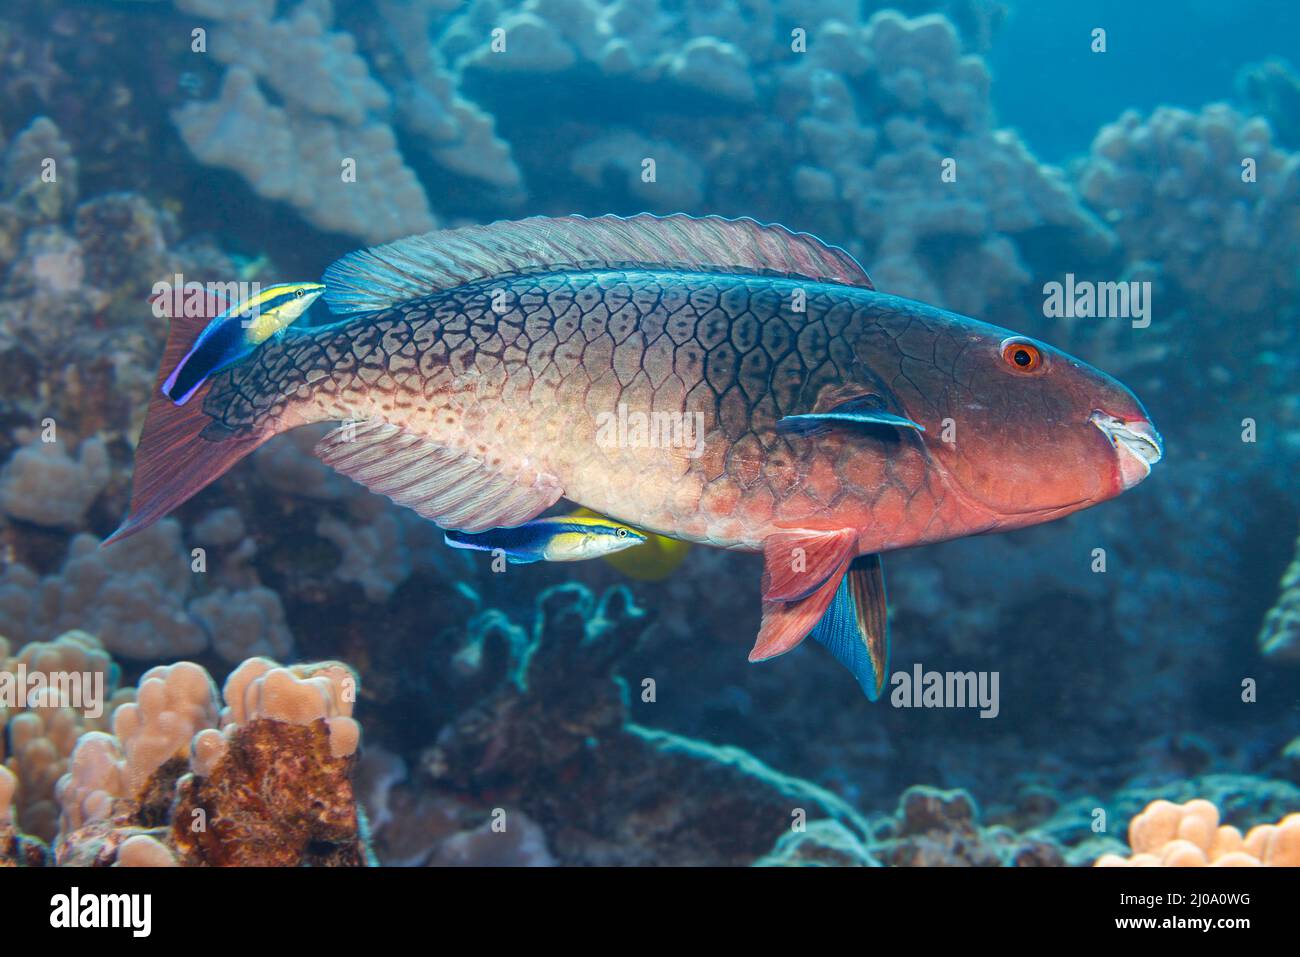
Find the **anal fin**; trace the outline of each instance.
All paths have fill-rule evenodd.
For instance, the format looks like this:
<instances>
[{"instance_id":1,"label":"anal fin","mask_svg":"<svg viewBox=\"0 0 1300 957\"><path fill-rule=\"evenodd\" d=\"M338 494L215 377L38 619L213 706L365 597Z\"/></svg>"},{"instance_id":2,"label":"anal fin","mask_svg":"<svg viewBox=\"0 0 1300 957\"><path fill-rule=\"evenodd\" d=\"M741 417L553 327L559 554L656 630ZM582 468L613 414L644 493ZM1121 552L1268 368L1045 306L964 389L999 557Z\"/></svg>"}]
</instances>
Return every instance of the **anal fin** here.
<instances>
[{"instance_id":1,"label":"anal fin","mask_svg":"<svg viewBox=\"0 0 1300 957\"><path fill-rule=\"evenodd\" d=\"M838 661L852 672L869 699L877 701L884 685L889 663L889 641L885 590L882 565L878 554L861 556L854 560L840 582L825 613L812 632L812 637L826 647Z\"/></svg>"},{"instance_id":2,"label":"anal fin","mask_svg":"<svg viewBox=\"0 0 1300 957\"><path fill-rule=\"evenodd\" d=\"M415 433L379 420L355 423L347 423L331 431L317 443L314 452L321 461L355 481L445 528L474 533L498 527L513 527L536 517L559 499L564 492L555 476L535 470L521 472L490 465L472 454L435 443Z\"/></svg>"}]
</instances>

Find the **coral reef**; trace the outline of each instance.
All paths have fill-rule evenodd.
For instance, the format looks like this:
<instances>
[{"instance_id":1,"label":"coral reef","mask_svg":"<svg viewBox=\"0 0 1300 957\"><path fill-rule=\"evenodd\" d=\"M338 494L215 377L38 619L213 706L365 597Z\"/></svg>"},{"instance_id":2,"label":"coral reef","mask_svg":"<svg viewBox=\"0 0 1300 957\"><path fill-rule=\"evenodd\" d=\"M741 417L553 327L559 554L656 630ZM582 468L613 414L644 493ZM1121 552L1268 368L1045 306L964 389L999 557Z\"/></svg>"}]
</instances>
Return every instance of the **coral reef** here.
<instances>
[{"instance_id":1,"label":"coral reef","mask_svg":"<svg viewBox=\"0 0 1300 957\"><path fill-rule=\"evenodd\" d=\"M1211 104L1198 114L1174 108L1159 108L1146 120L1132 110L1097 135L1090 157L1079 172L1080 191L1115 230L1130 260L1158 262L1162 275L1188 296L1196 296L1227 317L1248 315L1296 287L1297 257L1285 240L1300 228L1296 200L1300 195L1300 159L1273 145L1270 125L1262 119L1244 117L1225 104Z\"/></svg>"},{"instance_id":2,"label":"coral reef","mask_svg":"<svg viewBox=\"0 0 1300 957\"><path fill-rule=\"evenodd\" d=\"M1300 537L1297 537L1295 556L1282 577L1278 599L1265 617L1257 638L1259 649L1265 657L1288 661L1300 661Z\"/></svg>"},{"instance_id":3,"label":"coral reef","mask_svg":"<svg viewBox=\"0 0 1300 957\"><path fill-rule=\"evenodd\" d=\"M1042 837L1020 835L1005 826L981 827L979 811L970 795L962 791L944 791L918 785L903 792L895 816L876 831L873 850L885 864L895 866L1061 866L1064 862L1062 851L1055 843Z\"/></svg>"},{"instance_id":4,"label":"coral reef","mask_svg":"<svg viewBox=\"0 0 1300 957\"><path fill-rule=\"evenodd\" d=\"M17 639L31 639L79 625L93 631L113 654L145 660L197 654L208 645L207 637L197 622L184 613L184 601L191 589L191 559L182 546L179 522L162 522L111 551L100 550L98 538L84 533L72 538L61 574L39 577L23 564L12 564L0 576L0 628Z\"/></svg>"},{"instance_id":5,"label":"coral reef","mask_svg":"<svg viewBox=\"0 0 1300 957\"><path fill-rule=\"evenodd\" d=\"M1089 866L1102 856L1129 853L1129 848L1109 830L1109 821L1133 821L1150 805L1210 801L1218 810L1222 823L1244 833L1294 812L1300 805L1300 788L1284 780L1248 774L1193 774L1169 772L1138 776L1102 797L1087 795L1064 799L1052 789L1034 788L1047 799L1030 802L999 815L1013 826L1052 841L1061 847L1070 866Z\"/></svg>"},{"instance_id":6,"label":"coral reef","mask_svg":"<svg viewBox=\"0 0 1300 957\"><path fill-rule=\"evenodd\" d=\"M778 838L807 822L834 821L864 839L867 824L850 806L828 791L779 773L739 749L717 746L632 723L627 685L615 671L649 624L624 587L615 587L598 599L582 585L570 584L547 589L538 598L531 630L521 629L496 610L482 613L446 645L449 658L439 669L453 681L444 698L459 709L445 722L410 778L391 758L372 771L371 806L378 857L409 863L462 863L476 846L475 861L538 859L526 850L531 843L559 864L751 863L768 853ZM423 823L422 836L410 833L413 817ZM578 793L564 783L581 781Z\"/></svg>"},{"instance_id":7,"label":"coral reef","mask_svg":"<svg viewBox=\"0 0 1300 957\"><path fill-rule=\"evenodd\" d=\"M1108 853L1098 859L1095 866L1216 866L1220 867L1263 866L1300 866L1300 813L1290 814L1275 825L1265 824L1257 826L1244 835L1235 826L1219 824L1219 809L1210 801L1198 799L1179 805L1163 800L1153 802L1129 823L1129 842L1133 852L1130 858Z\"/></svg>"},{"instance_id":8,"label":"coral reef","mask_svg":"<svg viewBox=\"0 0 1300 957\"><path fill-rule=\"evenodd\" d=\"M83 734L108 727L117 708L129 703L133 692L118 688L119 670L96 637L81 631L69 631L48 642L31 642L10 652L9 641L0 636L0 681L15 704L7 710L0 699L0 758L11 778L8 799L0 800L0 808L7 810L12 798L14 826L22 832L48 842L54 839L58 826L57 782L66 771L76 743ZM19 685L24 674L29 685Z\"/></svg>"},{"instance_id":9,"label":"coral reef","mask_svg":"<svg viewBox=\"0 0 1300 957\"><path fill-rule=\"evenodd\" d=\"M352 793L352 776L361 728L351 716L357 677L346 666L333 662L285 668L266 658L253 658L236 668L225 682L221 711L215 686L203 667L187 662L151 669L141 678L136 702L117 709L111 734L90 732L81 737L56 791L63 811L54 850L60 865L130 866L363 865L369 861L363 824Z\"/></svg>"},{"instance_id":10,"label":"coral reef","mask_svg":"<svg viewBox=\"0 0 1300 957\"><path fill-rule=\"evenodd\" d=\"M171 115L197 161L237 171L260 197L288 202L313 225L372 242L426 229L435 221L430 207L456 203L455 191L434 188L436 171L466 185L468 194L502 213L521 206L581 208L593 188L608 195L607 205L668 210L702 205L788 221L850 245L899 291L974 310L1026 282L1025 245L1044 236L1094 255L1114 242L1108 231L1078 204L1059 172L1039 166L1013 134L993 131L986 68L943 15L861 14L848 8L725 4L678 10L642 0L487 0L469 5L385 0L371 19L325 2L216 4L206 0L176 0L175 7L210 30L211 58L225 67L215 97L185 100ZM539 119L553 103L584 102L593 79L622 92L628 108L615 117L563 115L563 136ZM985 46L998 18L985 3L948 4L976 47ZM955 183L940 182L941 161L959 155L965 163ZM340 163L356 160L355 182L342 182ZM265 146L255 152L234 145L251 139Z\"/></svg>"},{"instance_id":11,"label":"coral reef","mask_svg":"<svg viewBox=\"0 0 1300 957\"><path fill-rule=\"evenodd\" d=\"M11 517L40 525L76 528L84 521L87 511L106 486L110 477L110 465L106 445L100 438L92 436L80 444L75 458L69 454L61 443L36 440L18 450L0 471L0 510Z\"/></svg>"},{"instance_id":12,"label":"coral reef","mask_svg":"<svg viewBox=\"0 0 1300 957\"><path fill-rule=\"evenodd\" d=\"M286 201L319 228L353 234L372 243L430 229L434 225L422 188L402 159L394 132L385 118L392 104L386 90L371 77L349 34L330 30L328 3L302 3L285 17L275 17L275 0L230 5L203 0L178 0L178 9L212 20L211 55L228 67L215 100L187 102L172 114L183 140L202 163L236 170L264 198ZM245 149L244 143L259 142L258 150Z\"/></svg>"}]
</instances>

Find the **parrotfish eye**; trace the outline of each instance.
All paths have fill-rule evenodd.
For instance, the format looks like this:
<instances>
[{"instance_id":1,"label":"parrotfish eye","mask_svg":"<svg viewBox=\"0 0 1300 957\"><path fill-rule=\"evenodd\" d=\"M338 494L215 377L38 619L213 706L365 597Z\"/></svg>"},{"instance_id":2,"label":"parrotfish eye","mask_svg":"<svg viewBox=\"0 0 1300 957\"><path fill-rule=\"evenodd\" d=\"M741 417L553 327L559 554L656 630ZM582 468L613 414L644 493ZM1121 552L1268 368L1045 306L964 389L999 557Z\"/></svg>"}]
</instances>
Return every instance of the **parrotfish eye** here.
<instances>
[{"instance_id":1,"label":"parrotfish eye","mask_svg":"<svg viewBox=\"0 0 1300 957\"><path fill-rule=\"evenodd\" d=\"M1045 358L1039 347L1024 338L1014 337L1003 341L1001 345L1001 354L1005 362L1015 371L1023 373L1030 373L1039 371L1045 366Z\"/></svg>"}]
</instances>

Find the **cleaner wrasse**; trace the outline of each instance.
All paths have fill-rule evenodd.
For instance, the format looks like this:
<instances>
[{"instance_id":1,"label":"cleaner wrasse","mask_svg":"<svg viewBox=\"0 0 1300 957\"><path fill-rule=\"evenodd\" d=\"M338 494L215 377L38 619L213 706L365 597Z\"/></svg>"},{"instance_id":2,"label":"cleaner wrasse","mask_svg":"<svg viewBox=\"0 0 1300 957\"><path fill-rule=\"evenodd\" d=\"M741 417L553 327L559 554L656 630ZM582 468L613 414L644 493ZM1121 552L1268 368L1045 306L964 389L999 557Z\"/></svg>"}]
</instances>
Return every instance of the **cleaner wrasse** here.
<instances>
[{"instance_id":1,"label":"cleaner wrasse","mask_svg":"<svg viewBox=\"0 0 1300 957\"><path fill-rule=\"evenodd\" d=\"M278 336L302 315L326 288L319 283L286 283L267 287L235 306L225 309L208 323L190 348L163 382L162 392L179 405L185 403L208 377L246 358L259 346L274 336Z\"/></svg>"},{"instance_id":2,"label":"cleaner wrasse","mask_svg":"<svg viewBox=\"0 0 1300 957\"><path fill-rule=\"evenodd\" d=\"M762 623L750 660L782 655L811 633L851 669L870 698L878 696L889 667L881 552L1046 522L1112 498L1142 480L1162 455L1162 442L1138 398L1113 378L1042 342L945 310L878 291L851 255L812 236L746 219L636 216L537 218L430 233L350 254L326 270L324 299L338 321L308 328L290 327L200 383L182 406L155 389L137 451L131 511L110 542L146 527L189 498L275 434L309 423L344 420L314 450L326 464L449 530L470 534L527 524L562 497L636 529L693 542L763 554ZM162 363L160 385L194 345L202 324L175 318Z\"/></svg>"},{"instance_id":3,"label":"cleaner wrasse","mask_svg":"<svg viewBox=\"0 0 1300 957\"><path fill-rule=\"evenodd\" d=\"M555 562L580 561L607 556L644 544L648 537L634 529L598 516L575 514L537 519L511 528L501 528L475 534L450 529L444 536L445 542L451 547L502 554L511 564L525 564L541 561Z\"/></svg>"}]
</instances>

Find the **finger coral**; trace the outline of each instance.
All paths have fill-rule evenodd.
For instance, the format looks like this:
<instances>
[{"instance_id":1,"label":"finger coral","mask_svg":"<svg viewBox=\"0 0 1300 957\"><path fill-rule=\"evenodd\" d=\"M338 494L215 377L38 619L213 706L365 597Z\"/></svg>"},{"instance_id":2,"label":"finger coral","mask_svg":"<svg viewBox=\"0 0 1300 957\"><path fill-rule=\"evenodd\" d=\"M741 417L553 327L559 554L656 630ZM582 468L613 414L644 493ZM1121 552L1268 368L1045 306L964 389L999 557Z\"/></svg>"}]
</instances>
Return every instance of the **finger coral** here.
<instances>
[{"instance_id":1,"label":"finger coral","mask_svg":"<svg viewBox=\"0 0 1300 957\"><path fill-rule=\"evenodd\" d=\"M275 4L255 3L232 8L202 0L178 0L179 8L211 19L213 57L229 66L216 99L187 102L172 116L186 144L203 163L235 170L262 196L288 202L321 229L354 233L376 242L434 227L422 187L401 156L394 131L387 121L391 100L382 86L371 76L349 33L330 30L327 6L301 4L285 17L274 17ZM262 143L255 152L238 145L251 139ZM349 162L356 173L347 176Z\"/></svg>"},{"instance_id":2,"label":"finger coral","mask_svg":"<svg viewBox=\"0 0 1300 957\"><path fill-rule=\"evenodd\" d=\"M0 574L0 629L18 638L31 638L73 627L83 627L94 633L112 654L143 660L167 659L202 652L209 642L204 631L186 612L183 604L192 587L190 558L183 548L179 522L166 520L110 550L100 549L98 537L84 533L73 537L61 573L39 577L25 565L13 564Z\"/></svg>"},{"instance_id":3,"label":"finger coral","mask_svg":"<svg viewBox=\"0 0 1300 957\"><path fill-rule=\"evenodd\" d=\"M130 699L131 694L117 690L118 670L99 641L85 632L71 631L49 642L31 642L11 657L6 654L8 642L0 637L0 680L15 690L16 707L0 710L0 760L13 778L14 823L25 833L49 842L58 829L57 784L68 768L74 748L85 733L108 727L116 709ZM26 687L19 688L19 676L26 676ZM73 698L74 683L78 684L79 700ZM4 741L9 741L7 757Z\"/></svg>"},{"instance_id":4,"label":"finger coral","mask_svg":"<svg viewBox=\"0 0 1300 957\"><path fill-rule=\"evenodd\" d=\"M64 443L35 440L17 451L0 472L0 510L13 517L45 526L76 528L84 520L87 510L107 484L110 474L108 453L104 442L96 436L81 442L75 458L68 454Z\"/></svg>"},{"instance_id":5,"label":"finger coral","mask_svg":"<svg viewBox=\"0 0 1300 957\"><path fill-rule=\"evenodd\" d=\"M1203 300L1221 315L1238 317L1253 314L1275 300L1274 293L1295 291L1298 259L1296 248L1283 237L1293 236L1297 223L1296 201L1300 194L1300 159L1273 144L1271 126L1261 117L1246 117L1223 103L1208 105L1198 113L1161 106L1147 118L1132 110L1099 132L1078 178L1080 192L1114 227L1131 259L1155 261L1185 294Z\"/></svg>"},{"instance_id":6,"label":"finger coral","mask_svg":"<svg viewBox=\"0 0 1300 957\"><path fill-rule=\"evenodd\" d=\"M1164 800L1153 801L1129 823L1129 843L1134 854L1127 858L1114 854L1106 854L1097 859L1094 866L1216 866L1225 867L1246 866L1300 866L1300 813L1287 815L1275 825L1265 824L1252 828L1243 836L1237 827L1220 824L1219 809L1210 801L1195 799L1180 805Z\"/></svg>"}]
</instances>

